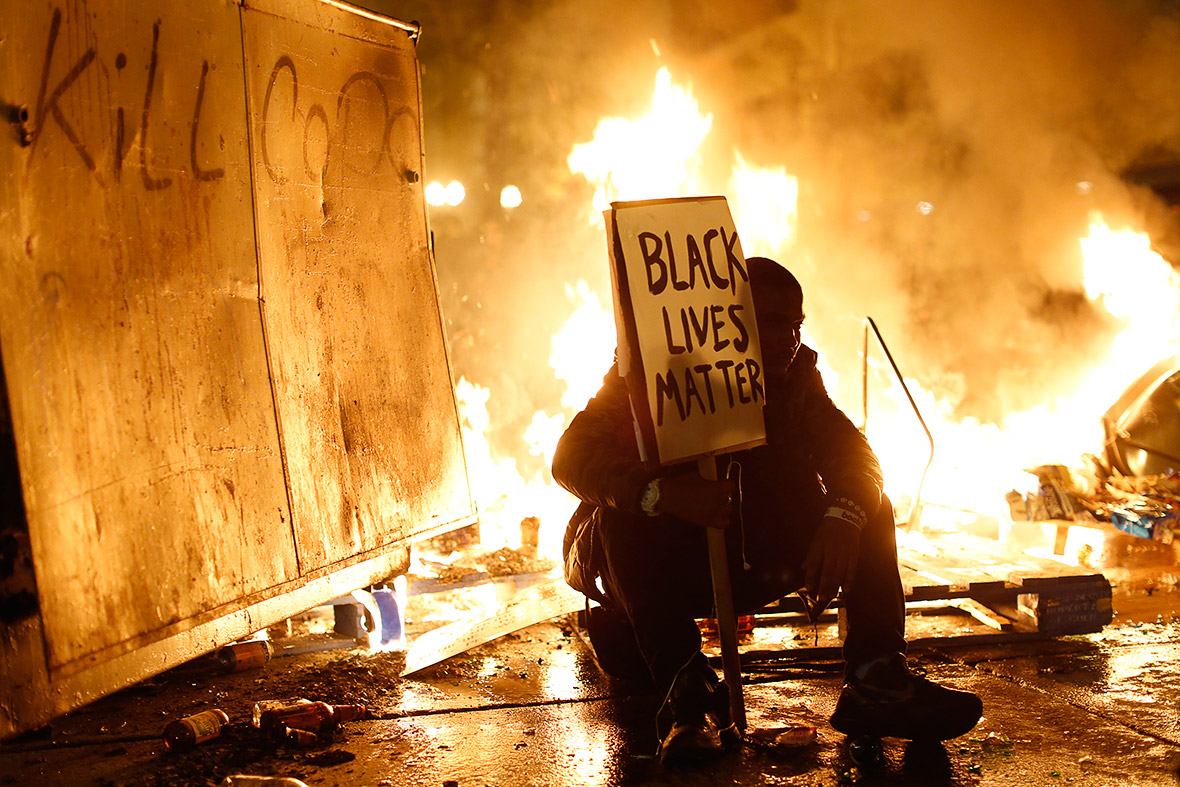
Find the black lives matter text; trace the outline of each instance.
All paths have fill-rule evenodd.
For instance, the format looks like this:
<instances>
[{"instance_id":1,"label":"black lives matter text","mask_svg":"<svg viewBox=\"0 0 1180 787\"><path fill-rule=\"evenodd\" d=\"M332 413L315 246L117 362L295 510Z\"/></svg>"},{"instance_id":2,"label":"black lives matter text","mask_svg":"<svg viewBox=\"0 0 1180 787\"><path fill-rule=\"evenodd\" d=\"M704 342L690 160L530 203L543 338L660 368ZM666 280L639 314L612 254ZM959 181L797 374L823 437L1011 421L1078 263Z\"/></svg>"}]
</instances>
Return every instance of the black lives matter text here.
<instances>
[{"instance_id":1,"label":"black lives matter text","mask_svg":"<svg viewBox=\"0 0 1180 787\"><path fill-rule=\"evenodd\" d=\"M765 399L761 370L757 360L745 355L750 343L746 306L737 299L739 281L748 284L749 279L744 260L738 252L738 234L723 227L706 231L700 239L690 233L674 239L672 233L640 232L638 238L646 273L648 289L653 296L672 295L683 292L705 290L716 296L703 305L660 305L667 352L672 359L699 351L715 354L732 347L739 359L716 359L693 364L676 364L655 373L656 426L663 426L666 413L682 422L695 415L710 416L720 409L760 403Z\"/></svg>"}]
</instances>

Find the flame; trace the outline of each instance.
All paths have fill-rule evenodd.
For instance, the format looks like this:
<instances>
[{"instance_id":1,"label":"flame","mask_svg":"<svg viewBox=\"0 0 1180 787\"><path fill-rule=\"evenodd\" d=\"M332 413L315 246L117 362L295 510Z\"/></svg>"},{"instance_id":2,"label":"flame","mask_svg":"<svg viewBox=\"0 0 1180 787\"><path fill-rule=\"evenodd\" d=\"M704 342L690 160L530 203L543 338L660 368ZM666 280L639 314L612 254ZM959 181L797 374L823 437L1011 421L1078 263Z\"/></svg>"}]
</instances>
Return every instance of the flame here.
<instances>
[{"instance_id":1,"label":"flame","mask_svg":"<svg viewBox=\"0 0 1180 787\"><path fill-rule=\"evenodd\" d=\"M545 471L526 478L515 456L498 456L488 439L491 390L460 377L455 389L471 488L480 516L480 548L492 551L502 547L519 548L521 544L520 524L528 516L540 519L538 555L558 559L565 525L577 501L554 482L548 471L558 441L572 416L582 409L601 384L602 374L611 366L614 345L614 316L602 306L600 298L583 280L567 288L567 293L576 303L575 312L553 338L550 362L557 378L568 384L559 411L551 414L543 410L536 411L522 436L521 450L543 458Z\"/></svg>"},{"instance_id":2,"label":"flame","mask_svg":"<svg viewBox=\"0 0 1180 787\"><path fill-rule=\"evenodd\" d=\"M580 305L552 341L552 352L549 362L557 378L568 385L561 403L566 409L575 413L582 410L601 385L603 375L611 364L616 341L614 314L602 306L602 298L580 279L573 288L567 287L567 295L578 298Z\"/></svg>"},{"instance_id":3,"label":"flame","mask_svg":"<svg viewBox=\"0 0 1180 787\"><path fill-rule=\"evenodd\" d=\"M712 118L699 112L698 104L687 89L673 84L669 73L663 69L657 74L651 112L640 119L606 118L599 123L592 141L575 147L569 157L570 171L583 173L597 188L593 203L600 213L613 200L692 194L699 188L699 146L711 128ZM540 518L539 555L559 559L564 526L577 501L553 482L547 471L526 479L516 458L497 456L488 439L490 390L461 378L456 387L471 488L479 513L481 548L520 547L520 521L528 516ZM581 410L601 385L602 378L611 365L615 343L614 314L601 304L609 301L580 280L566 290L576 308L553 340L549 362L557 379L567 384L558 409L537 411L522 436L521 451L543 459L545 468L550 467L557 442L572 417Z\"/></svg>"},{"instance_id":4,"label":"flame","mask_svg":"<svg viewBox=\"0 0 1180 787\"><path fill-rule=\"evenodd\" d=\"M920 487L928 506L922 510L924 525L943 519L957 526L981 516L1003 518L1008 514L1004 494L1009 490L1032 491L1037 480L1026 470L1044 464L1081 465L1086 455L1102 448L1100 415L1115 401L1127 383L1160 358L1175 351L1176 315L1180 313L1180 281L1167 263L1151 250L1147 236L1130 230L1113 231L1096 215L1081 245L1085 262L1084 285L1089 297L1126 325L1110 344L1109 350L1077 387L1027 410L1007 414L1000 423L985 423L955 415L966 385L960 380L939 380L940 395L907 378L906 383L937 449L931 463L930 445L903 389L887 366L870 353L870 373L876 387L866 431L883 465L888 490L903 518ZM652 113L635 121L611 117L601 121L592 142L576 146L569 159L571 171L583 173L596 187L595 207L602 210L610 200L702 194L700 148L711 126L711 115L703 115L689 92L674 85L665 69L657 75ZM797 239L799 181L783 167L762 168L749 163L735 150L730 183L731 205L746 253L780 257L792 252ZM836 390L837 373L824 364L820 371L829 390ZM1145 289L1151 289L1154 301L1144 300Z\"/></svg>"},{"instance_id":5,"label":"flame","mask_svg":"<svg viewBox=\"0 0 1180 787\"><path fill-rule=\"evenodd\" d=\"M1131 379L1174 350L1180 306L1180 281L1167 262L1151 251L1147 236L1130 230L1112 230L1096 215L1085 238L1080 240L1084 260L1083 285L1088 296L1123 326L1080 385L1031 409L1007 414L1000 423L985 423L955 415L966 384L953 378L938 380L937 393L913 378L905 380L937 448L932 464L929 445L906 394L883 359L870 351L871 406L865 430L884 468L888 492L904 519L918 489L923 491L922 525L961 526L981 517L1007 518L1006 491L1032 491L1037 480L1025 470L1045 463L1076 466L1102 447L1101 416ZM702 146L712 127L712 116L701 112L689 89L674 84L667 69L657 75L650 113L638 118L606 117L598 125L591 141L575 145L567 160L571 172L580 173L594 186L595 221L611 201L718 193L704 180ZM486 548L518 544L521 517L541 517L541 553L559 558L563 527L576 501L553 483L547 472L525 480L514 457L495 457L487 440L489 390L460 379L457 389L473 493L480 509L481 539ZM550 464L558 437L598 388L611 363L615 334L609 293L597 293L582 280L566 288L575 310L553 340L549 364L567 388L559 405L537 411L521 439L521 448ZM762 168L749 163L735 149L730 176L731 207L746 253L784 258L797 244L799 182L783 167ZM820 371L829 390L836 390L836 371L823 364Z\"/></svg>"},{"instance_id":6,"label":"flame","mask_svg":"<svg viewBox=\"0 0 1180 787\"><path fill-rule=\"evenodd\" d=\"M1024 471L1045 464L1061 464L1075 468L1085 466L1085 455L1100 452L1102 445L1101 415L1115 402L1126 386L1156 362L1177 352L1180 335L1180 279L1170 265L1150 248L1149 236L1129 229L1112 230L1099 214L1092 215L1088 235L1079 240L1084 262L1081 283L1088 297L1122 325L1103 355L1098 356L1075 387L1032 408L1007 414L998 425L953 417L955 397L937 398L912 379L905 380L934 438L936 457L923 488L923 497L963 515L944 517L954 526L980 513L1003 519L1006 514L1003 496L1007 490L1034 491L1037 485L1035 477ZM885 470L888 492L903 503L916 490L930 450L899 384L893 380L885 394L885 413L871 413L867 431ZM887 372L878 365L873 374L883 379Z\"/></svg>"},{"instance_id":7,"label":"flame","mask_svg":"<svg viewBox=\"0 0 1180 787\"><path fill-rule=\"evenodd\" d=\"M570 172L583 175L597 187L592 201L596 218L615 200L633 200L695 194L700 188L701 145L712 126L712 115L702 115L696 100L687 89L673 84L668 69L660 69L657 74L651 112L635 120L609 116L598 123L592 142L575 145L568 158Z\"/></svg>"},{"instance_id":8,"label":"flame","mask_svg":"<svg viewBox=\"0 0 1180 787\"><path fill-rule=\"evenodd\" d=\"M1102 305L1110 315L1124 323L1101 366L1112 377L1124 381L1134 378L1175 349L1180 315L1180 279L1172 267L1151 248L1148 236L1129 229L1113 230L1106 225L1099 213L1091 217L1089 236L1081 240L1084 262L1083 284L1088 297Z\"/></svg>"},{"instance_id":9,"label":"flame","mask_svg":"<svg viewBox=\"0 0 1180 787\"><path fill-rule=\"evenodd\" d=\"M732 170L731 191L734 195L732 208L735 224L742 236L743 251L750 256L775 256L793 245L796 229L798 189L797 178L787 173L785 167L761 168L748 164L739 152L735 151L735 163Z\"/></svg>"}]
</instances>

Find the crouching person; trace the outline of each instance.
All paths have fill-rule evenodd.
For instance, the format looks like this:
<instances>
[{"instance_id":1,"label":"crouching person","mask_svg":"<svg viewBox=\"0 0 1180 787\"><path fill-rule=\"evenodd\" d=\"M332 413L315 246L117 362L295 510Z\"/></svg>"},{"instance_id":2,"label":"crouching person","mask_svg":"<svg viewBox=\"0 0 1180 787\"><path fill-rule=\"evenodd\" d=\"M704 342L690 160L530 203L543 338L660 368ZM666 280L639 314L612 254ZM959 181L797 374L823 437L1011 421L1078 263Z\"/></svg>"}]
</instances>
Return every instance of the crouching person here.
<instances>
[{"instance_id":1,"label":"crouching person","mask_svg":"<svg viewBox=\"0 0 1180 787\"><path fill-rule=\"evenodd\" d=\"M626 386L614 367L607 374L602 388L561 437L553 462L554 479L582 501L570 524L565 538L566 576L571 585L599 603L587 620L592 644L603 667L616 676L649 679L663 699L660 760L670 763L702 758L740 739L730 717L728 692L701 652L701 638L695 619L714 616L706 528L725 528L735 609L750 613L802 587L824 607L841 592L848 619L843 650L846 678L830 723L843 734L943 741L967 733L981 717L982 701L972 693L945 688L910 671L905 656L903 591L898 570L892 506L883 493L881 467L863 435L828 397L816 365L817 353L801 344L802 290L793 275L773 260L757 257L747 260L761 344L764 371L766 444L719 457L719 466L740 477L740 483L701 478L695 463L652 469L640 462Z\"/></svg>"}]
</instances>

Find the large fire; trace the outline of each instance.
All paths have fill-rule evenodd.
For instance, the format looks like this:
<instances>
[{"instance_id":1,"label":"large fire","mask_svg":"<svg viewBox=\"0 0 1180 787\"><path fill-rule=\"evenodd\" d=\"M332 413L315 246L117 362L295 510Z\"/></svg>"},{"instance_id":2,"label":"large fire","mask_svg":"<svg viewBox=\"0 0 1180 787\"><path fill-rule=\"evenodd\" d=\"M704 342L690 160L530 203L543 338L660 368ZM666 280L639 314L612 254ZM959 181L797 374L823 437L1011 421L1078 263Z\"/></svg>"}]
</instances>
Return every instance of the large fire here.
<instances>
[{"instance_id":1,"label":"large fire","mask_svg":"<svg viewBox=\"0 0 1180 787\"><path fill-rule=\"evenodd\" d=\"M888 491L902 519L910 518L919 496L924 505L919 511L922 526L958 526L980 517L1005 518L1007 490L1035 488L1036 478L1026 470L1045 463L1084 467L1084 456L1102 451L1101 417L1130 380L1173 351L1180 306L1180 282L1169 264L1150 249L1147 236L1129 229L1114 230L1095 214L1087 236L1079 239L1084 262L1082 282L1087 296L1123 325L1103 357L1095 357L1080 386L1033 409L1009 413L997 424L955 417L955 402L927 391L919 380L906 377L906 386L933 438L934 455L906 395L876 344L870 342L867 363L871 383L866 432L884 466ZM772 256L790 265L796 242L798 182L785 168L754 167L735 149L728 183L719 185L702 181L702 144L712 128L712 115L703 114L688 88L676 85L665 69L657 74L651 112L637 119L603 118L591 141L574 146L567 162L572 172L583 175L594 187L594 220L611 201L727 193L745 253ZM540 552L551 558L559 557L561 533L575 502L546 475L524 479L512 458L493 459L485 435L490 391L460 380L457 388L473 490L480 510L482 546L518 546L521 519L534 516L541 520ZM520 447L549 461L560 433L598 387L611 361L615 338L609 293L597 293L581 280L567 288L576 308L560 333L553 337L550 364L568 389L559 406L536 412ZM855 421L862 410L862 402L838 402ZM836 370L821 368L830 390L836 391ZM818 322L826 316L808 314L808 321ZM860 376L860 368L842 373Z\"/></svg>"}]
</instances>

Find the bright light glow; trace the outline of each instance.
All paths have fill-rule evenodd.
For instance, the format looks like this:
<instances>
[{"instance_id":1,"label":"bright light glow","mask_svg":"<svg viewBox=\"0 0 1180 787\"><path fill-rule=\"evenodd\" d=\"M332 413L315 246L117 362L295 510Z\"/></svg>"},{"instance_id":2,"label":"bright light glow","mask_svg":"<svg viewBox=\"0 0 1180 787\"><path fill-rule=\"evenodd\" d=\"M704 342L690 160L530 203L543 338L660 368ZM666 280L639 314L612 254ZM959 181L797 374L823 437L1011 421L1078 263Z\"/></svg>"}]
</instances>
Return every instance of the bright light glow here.
<instances>
[{"instance_id":1,"label":"bright light glow","mask_svg":"<svg viewBox=\"0 0 1180 787\"><path fill-rule=\"evenodd\" d=\"M1103 359L1099 373L1091 376L1112 380L1102 388L1110 393L1108 404L1113 402L1129 380L1133 380L1158 361L1175 352L1180 333L1180 279L1169 263L1150 248L1150 241L1146 235L1126 229L1116 231L1109 228L1098 213L1091 216L1090 235L1081 241L1084 260L1083 283L1087 297L1101 305L1124 325L1112 344L1107 358ZM1086 384L1102 384L1096 379Z\"/></svg>"},{"instance_id":2,"label":"bright light glow","mask_svg":"<svg viewBox=\"0 0 1180 787\"><path fill-rule=\"evenodd\" d=\"M735 195L731 205L735 224L742 238L743 251L750 256L777 256L793 242L796 230L798 187L798 179L787 173L785 167L761 168L750 166L739 152L735 151L735 164L732 171L732 185L731 192Z\"/></svg>"},{"instance_id":3,"label":"bright light glow","mask_svg":"<svg viewBox=\"0 0 1180 787\"><path fill-rule=\"evenodd\" d=\"M575 413L581 410L601 386L603 375L611 365L616 341L614 317L612 312L604 308L598 295L585 281L579 280L574 287L566 286L566 293L579 305L558 334L553 337L549 363L558 379L566 383L566 391L562 399L562 406Z\"/></svg>"},{"instance_id":4,"label":"bright light glow","mask_svg":"<svg viewBox=\"0 0 1180 787\"><path fill-rule=\"evenodd\" d=\"M1180 279L1167 262L1151 250L1147 236L1128 229L1112 231L1097 214L1091 220L1088 236L1080 240L1084 260L1083 285L1088 296L1125 325L1069 395L1059 396L1027 410L1007 414L998 425L955 417L956 396L936 397L915 380L906 381L934 437L937 453L923 489L923 499L1000 518L1007 516L1004 492L1028 488L1030 475L1023 470L1050 463L1083 468L1083 455L1102 450L1101 417L1129 383L1158 361L1177 352L1180 335ZM916 489L930 448L902 390L882 361L870 364L872 379L886 391L871 396L868 435L884 467L887 491L898 504ZM973 520L976 514L963 512L962 522Z\"/></svg>"},{"instance_id":5,"label":"bright light glow","mask_svg":"<svg viewBox=\"0 0 1180 787\"><path fill-rule=\"evenodd\" d=\"M446 204L446 187L441 183L437 181L433 181L426 186L424 191L427 204L434 207L438 207Z\"/></svg>"},{"instance_id":6,"label":"bright light glow","mask_svg":"<svg viewBox=\"0 0 1180 787\"><path fill-rule=\"evenodd\" d=\"M579 677L579 655L574 649L550 650L546 656L546 662L542 671L541 680L542 686L546 696L552 699L565 699L575 696L581 683Z\"/></svg>"},{"instance_id":7,"label":"bright light glow","mask_svg":"<svg viewBox=\"0 0 1180 787\"><path fill-rule=\"evenodd\" d=\"M523 199L520 189L514 185L509 185L502 189L500 197L500 203L502 207L511 209L521 206Z\"/></svg>"},{"instance_id":8,"label":"bright light glow","mask_svg":"<svg viewBox=\"0 0 1180 787\"><path fill-rule=\"evenodd\" d=\"M565 524L577 500L554 482L549 474L527 478L522 475L516 458L495 456L487 436L490 423L487 407L492 391L461 378L456 388L471 488L479 510L481 547L488 550L520 546L520 522L528 516L540 519L538 554L542 556L559 559ZM551 364L557 378L567 383L567 393L562 399L563 411L551 414L539 409L522 436L529 454L543 457L546 469L551 465L556 445L568 422L600 387L602 376L611 365L615 340L613 315L603 308L598 297L583 280L566 290L576 304L575 312L552 340Z\"/></svg>"},{"instance_id":9,"label":"bright light glow","mask_svg":"<svg viewBox=\"0 0 1180 787\"><path fill-rule=\"evenodd\" d=\"M687 89L673 84L669 72L662 68L657 75L651 112L635 120L609 116L599 122L591 142L575 145L567 160L571 172L583 174L597 188L592 202L596 212L593 221L601 221L600 213L609 207L611 201L697 195L700 191L699 165L700 159L699 146L711 129L713 116L701 114L696 100Z\"/></svg>"},{"instance_id":10,"label":"bright light glow","mask_svg":"<svg viewBox=\"0 0 1180 787\"><path fill-rule=\"evenodd\" d=\"M1030 487L1028 469L1043 464L1082 465L1082 455L1102 449L1100 417L1131 379L1174 350L1180 304L1180 282L1165 261L1151 251L1145 235L1128 230L1112 231L1097 216L1081 245L1085 262L1085 289L1089 297L1127 325L1074 391L1022 412L1008 413L998 425L960 417L955 410L967 394L964 380L939 379L936 393L911 378L905 381L934 437L937 453L921 490L931 521L966 524L982 516L1003 519L1008 515L1005 491ZM572 172L583 174L595 188L595 219L610 201L723 193L716 185L703 182L702 145L713 123L686 89L674 85L666 69L657 74L651 112L635 120L608 116L599 123L592 141L574 147L567 161ZM492 459L486 441L488 391L461 381L457 392L464 415L464 441L484 533L495 532L489 523L502 520L505 543L517 543L521 516L540 517L542 553L560 554L560 537L574 500L548 478L522 479L515 459ZM574 312L553 340L550 364L567 389L560 405L535 412L520 447L549 461L560 433L600 385L615 343L613 315L608 300L580 281L567 290L575 304ZM888 492L904 518L929 456L929 446L905 394L878 349L870 352L870 403L867 432L884 468ZM760 253L789 261L797 243L799 183L784 167L753 167L736 153L730 181L731 206L746 254ZM837 389L835 371L825 365L820 371L830 391ZM923 201L915 206L921 215L932 215L934 204ZM859 222L873 219L868 209L855 214Z\"/></svg>"},{"instance_id":11,"label":"bright light glow","mask_svg":"<svg viewBox=\"0 0 1180 787\"><path fill-rule=\"evenodd\" d=\"M463 184L456 180L452 180L445 188L445 203L449 206L454 207L459 205L464 201L466 194Z\"/></svg>"}]
</instances>

